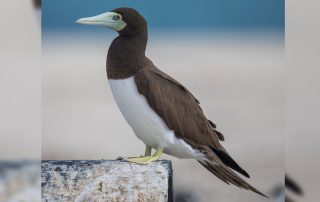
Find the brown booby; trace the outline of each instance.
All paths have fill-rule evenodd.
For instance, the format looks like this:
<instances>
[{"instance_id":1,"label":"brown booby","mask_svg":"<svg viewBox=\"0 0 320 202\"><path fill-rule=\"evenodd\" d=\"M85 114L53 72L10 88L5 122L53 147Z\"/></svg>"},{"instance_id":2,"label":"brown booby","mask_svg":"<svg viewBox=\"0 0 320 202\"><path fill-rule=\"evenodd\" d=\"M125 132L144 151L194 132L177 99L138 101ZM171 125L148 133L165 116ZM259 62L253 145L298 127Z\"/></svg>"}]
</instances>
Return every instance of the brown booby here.
<instances>
[{"instance_id":1,"label":"brown booby","mask_svg":"<svg viewBox=\"0 0 320 202\"><path fill-rule=\"evenodd\" d=\"M148 37L146 19L135 10L131 8L118 8L111 11L92 17L78 19L76 23L105 26L118 32L119 36L113 40L108 51L107 58L107 73L108 79L113 95L122 114L138 138L143 141L146 146L145 156L141 157L130 158L126 159L131 162L142 164L146 164L159 159L162 152L180 158L194 159L227 184L233 184L241 188L248 189L265 196L233 172L232 169L249 178L249 174L237 164L219 142L224 140L223 135L216 130L216 125L205 117L197 99L180 83L156 67L145 55ZM151 149L157 150L152 156Z\"/></svg>"}]
</instances>

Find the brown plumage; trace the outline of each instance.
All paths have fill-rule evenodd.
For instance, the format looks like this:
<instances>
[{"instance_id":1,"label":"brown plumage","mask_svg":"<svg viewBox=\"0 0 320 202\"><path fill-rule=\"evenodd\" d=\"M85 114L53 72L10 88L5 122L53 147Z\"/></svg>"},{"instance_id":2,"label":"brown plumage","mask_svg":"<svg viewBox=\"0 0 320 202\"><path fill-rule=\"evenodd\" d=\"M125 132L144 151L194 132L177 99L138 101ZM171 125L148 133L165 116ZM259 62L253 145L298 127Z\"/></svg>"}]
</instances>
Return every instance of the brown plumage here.
<instances>
[{"instance_id":1,"label":"brown plumage","mask_svg":"<svg viewBox=\"0 0 320 202\"><path fill-rule=\"evenodd\" d=\"M141 70L135 74L135 80L139 93L146 97L148 103L151 107L165 122L170 129L173 130L178 138L182 139L195 149L202 151L206 156L209 161L201 162L201 164L220 179L228 184L230 183L242 188L249 189L264 196L263 194L247 183L234 173L230 168L235 170L247 177L250 177L228 154L219 142L219 137L209 125L208 122L201 109L194 97L187 89L170 77L159 70L155 67L151 67Z\"/></svg>"},{"instance_id":2,"label":"brown plumage","mask_svg":"<svg viewBox=\"0 0 320 202\"><path fill-rule=\"evenodd\" d=\"M109 79L122 79L134 76L134 80L139 93L145 97L150 106L163 120L169 129L175 132L176 137L183 140L193 148L200 151L206 156L207 160L200 162L202 165L224 182L233 184L241 188L248 189L253 191L263 196L263 194L235 174L231 169L235 170L247 177L249 176L231 157L222 146L218 140L224 141L224 136L216 130L216 125L205 117L197 99L180 83L160 70L145 56L145 52L147 43L147 24L143 17L136 11L130 8L119 8L112 11L122 15L122 20L128 24L120 31L118 37L114 39L109 49L107 59L107 74Z\"/></svg>"}]
</instances>

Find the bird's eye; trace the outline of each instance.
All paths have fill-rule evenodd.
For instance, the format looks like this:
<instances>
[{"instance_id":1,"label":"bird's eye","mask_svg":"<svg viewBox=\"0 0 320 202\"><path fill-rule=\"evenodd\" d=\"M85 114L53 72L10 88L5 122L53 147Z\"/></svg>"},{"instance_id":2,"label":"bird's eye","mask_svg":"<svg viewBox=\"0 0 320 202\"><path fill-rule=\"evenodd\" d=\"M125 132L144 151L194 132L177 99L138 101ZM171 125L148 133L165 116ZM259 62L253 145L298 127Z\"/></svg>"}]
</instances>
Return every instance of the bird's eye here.
<instances>
[{"instance_id":1,"label":"bird's eye","mask_svg":"<svg viewBox=\"0 0 320 202\"><path fill-rule=\"evenodd\" d=\"M117 21L121 19L122 18L118 15L115 15L111 18L115 21Z\"/></svg>"}]
</instances>

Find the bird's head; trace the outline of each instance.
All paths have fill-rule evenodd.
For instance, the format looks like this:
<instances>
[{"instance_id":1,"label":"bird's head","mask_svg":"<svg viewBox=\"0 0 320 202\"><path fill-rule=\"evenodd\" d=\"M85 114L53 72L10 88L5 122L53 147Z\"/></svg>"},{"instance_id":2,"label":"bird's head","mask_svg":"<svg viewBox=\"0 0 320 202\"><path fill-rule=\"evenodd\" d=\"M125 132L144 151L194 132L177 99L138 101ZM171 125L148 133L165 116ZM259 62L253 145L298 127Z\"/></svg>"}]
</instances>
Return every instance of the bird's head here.
<instances>
[{"instance_id":1,"label":"bird's head","mask_svg":"<svg viewBox=\"0 0 320 202\"><path fill-rule=\"evenodd\" d=\"M116 31L121 35L128 35L143 34L147 32L147 23L143 16L138 13L135 9L129 8L116 8L109 12L103 13L96 16L78 19L76 22L82 24L95 25L107 27L112 29Z\"/></svg>"}]
</instances>

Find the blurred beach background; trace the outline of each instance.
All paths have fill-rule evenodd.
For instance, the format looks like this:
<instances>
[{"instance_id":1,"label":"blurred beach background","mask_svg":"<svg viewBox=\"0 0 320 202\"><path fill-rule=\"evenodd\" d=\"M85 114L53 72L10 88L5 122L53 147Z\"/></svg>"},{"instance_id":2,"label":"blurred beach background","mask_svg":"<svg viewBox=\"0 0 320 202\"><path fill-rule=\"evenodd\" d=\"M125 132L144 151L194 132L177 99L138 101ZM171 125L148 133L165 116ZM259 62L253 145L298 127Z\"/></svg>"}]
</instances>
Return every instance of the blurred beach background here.
<instances>
[{"instance_id":1,"label":"blurred beach background","mask_svg":"<svg viewBox=\"0 0 320 202\"><path fill-rule=\"evenodd\" d=\"M40 167L41 151L41 38L40 15L39 9L35 9L32 0L0 0L0 63L0 202L15 202L19 201L30 202L34 202L41 201Z\"/></svg>"},{"instance_id":2,"label":"blurred beach background","mask_svg":"<svg viewBox=\"0 0 320 202\"><path fill-rule=\"evenodd\" d=\"M0 160L40 159L41 153L41 53L41 32L39 12L34 8L31 1L5 1L0 1L0 25L1 29L0 46L0 141Z\"/></svg>"},{"instance_id":3,"label":"blurred beach background","mask_svg":"<svg viewBox=\"0 0 320 202\"><path fill-rule=\"evenodd\" d=\"M276 185L284 185L284 148L285 98L284 39L284 2L277 0L213 1L209 0L197 1L111 1L44 0L42 6L42 159L114 159L120 156L136 156L144 153L144 145L134 134L120 113L112 96L107 81L105 69L107 49L117 33L102 27L94 27L79 25L74 23L78 18L91 16L105 12L117 7L134 7L147 19L149 28L149 40L146 54L158 67L181 82L199 99L205 114L217 124L218 130L224 134L226 140L222 143L229 152L251 175L250 183L266 194ZM225 184L193 160L181 160L164 154L163 158L173 160L175 193L188 193L193 201L255 201L269 201L257 195Z\"/></svg>"}]
</instances>

